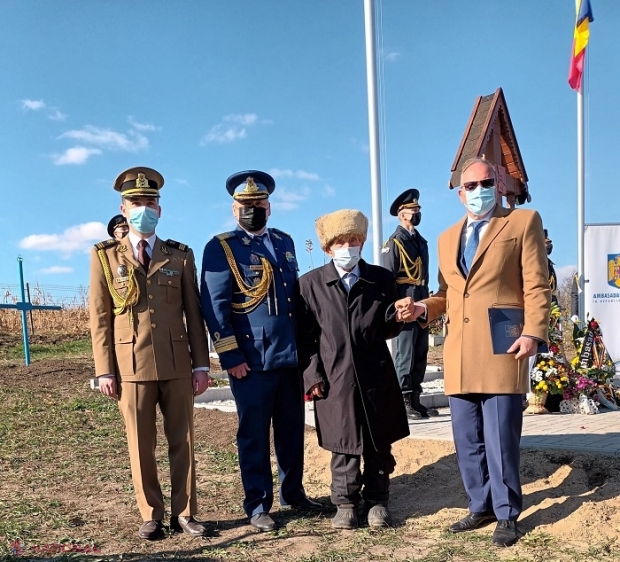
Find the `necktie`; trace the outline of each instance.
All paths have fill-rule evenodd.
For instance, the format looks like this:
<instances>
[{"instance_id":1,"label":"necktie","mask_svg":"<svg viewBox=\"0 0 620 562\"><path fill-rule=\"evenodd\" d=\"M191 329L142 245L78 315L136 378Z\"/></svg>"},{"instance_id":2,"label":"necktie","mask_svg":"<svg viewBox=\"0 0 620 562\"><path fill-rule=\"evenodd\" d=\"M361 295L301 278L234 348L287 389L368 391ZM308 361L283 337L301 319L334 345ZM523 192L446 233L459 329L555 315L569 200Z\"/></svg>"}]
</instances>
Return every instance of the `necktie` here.
<instances>
[{"instance_id":1,"label":"necktie","mask_svg":"<svg viewBox=\"0 0 620 562\"><path fill-rule=\"evenodd\" d=\"M343 277L343 282L345 289L348 293L353 285L356 281L357 277L354 273L348 272Z\"/></svg>"},{"instance_id":2,"label":"necktie","mask_svg":"<svg viewBox=\"0 0 620 562\"><path fill-rule=\"evenodd\" d=\"M149 265L151 259L147 251L148 243L146 240L142 239L138 242L138 261L148 272Z\"/></svg>"},{"instance_id":3,"label":"necktie","mask_svg":"<svg viewBox=\"0 0 620 562\"><path fill-rule=\"evenodd\" d=\"M479 244L480 236L480 229L485 223L485 221L474 221L472 224L472 232L467 241L463 255L463 270L466 276L467 276L473 262Z\"/></svg>"}]
</instances>

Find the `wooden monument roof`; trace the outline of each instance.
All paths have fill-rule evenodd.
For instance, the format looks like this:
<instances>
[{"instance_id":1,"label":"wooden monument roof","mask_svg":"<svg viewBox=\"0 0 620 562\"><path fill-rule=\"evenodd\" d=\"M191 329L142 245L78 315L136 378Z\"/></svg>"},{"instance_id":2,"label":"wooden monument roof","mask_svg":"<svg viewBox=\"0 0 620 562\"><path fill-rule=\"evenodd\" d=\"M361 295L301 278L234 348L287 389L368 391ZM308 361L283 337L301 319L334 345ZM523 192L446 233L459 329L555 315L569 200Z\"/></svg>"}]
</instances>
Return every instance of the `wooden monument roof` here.
<instances>
[{"instance_id":1,"label":"wooden monument roof","mask_svg":"<svg viewBox=\"0 0 620 562\"><path fill-rule=\"evenodd\" d=\"M484 157L494 164L504 168L507 176L513 178L514 191L515 195L527 191L527 183L528 179L502 88L498 88L494 94L478 97L475 103L451 169L452 173L449 184L450 189L460 185L460 174L463 163L471 157Z\"/></svg>"}]
</instances>

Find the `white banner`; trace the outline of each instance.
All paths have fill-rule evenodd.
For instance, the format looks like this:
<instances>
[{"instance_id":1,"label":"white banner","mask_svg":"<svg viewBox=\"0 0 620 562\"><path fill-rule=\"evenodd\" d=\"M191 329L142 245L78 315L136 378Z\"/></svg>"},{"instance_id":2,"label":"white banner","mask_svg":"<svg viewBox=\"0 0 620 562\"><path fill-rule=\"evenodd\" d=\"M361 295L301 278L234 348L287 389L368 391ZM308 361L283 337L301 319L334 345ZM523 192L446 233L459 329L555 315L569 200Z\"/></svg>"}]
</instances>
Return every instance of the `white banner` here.
<instances>
[{"instance_id":1,"label":"white banner","mask_svg":"<svg viewBox=\"0 0 620 562\"><path fill-rule=\"evenodd\" d=\"M585 268L584 275L586 280L584 290L586 315L580 314L583 320L588 313L590 318L594 317L600 324L603 336L603 340L616 367L616 371L620 373L620 224L594 224L585 226Z\"/></svg>"}]
</instances>

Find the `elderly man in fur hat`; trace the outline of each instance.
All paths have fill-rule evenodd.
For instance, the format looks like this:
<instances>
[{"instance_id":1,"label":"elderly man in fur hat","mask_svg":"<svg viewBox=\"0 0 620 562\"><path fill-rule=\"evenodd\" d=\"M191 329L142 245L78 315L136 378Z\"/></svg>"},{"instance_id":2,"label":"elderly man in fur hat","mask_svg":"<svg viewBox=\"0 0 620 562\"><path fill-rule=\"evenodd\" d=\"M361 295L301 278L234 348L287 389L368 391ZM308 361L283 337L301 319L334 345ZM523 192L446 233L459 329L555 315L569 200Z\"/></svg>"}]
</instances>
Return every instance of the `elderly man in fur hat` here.
<instances>
[{"instance_id":1,"label":"elderly man in fur hat","mask_svg":"<svg viewBox=\"0 0 620 562\"><path fill-rule=\"evenodd\" d=\"M396 465L390 444L409 435L407 418L395 369L385 340L397 336L405 321L412 321L413 301L409 296L398 301L396 284L391 273L384 268L366 263L361 257L362 247L367 237L368 220L361 212L354 210L341 210L321 217L315 223L321 247L333 259L329 263L304 275L299 279L297 300L299 325L298 342L299 365L303 375L305 392L314 398L316 426L320 446L332 452L331 469L332 476L331 499L338 509L331 525L338 529L352 529L358 526L358 504L364 499L363 511L371 527L382 527L392 524L388 509L389 489L389 475Z\"/></svg>"}]
</instances>

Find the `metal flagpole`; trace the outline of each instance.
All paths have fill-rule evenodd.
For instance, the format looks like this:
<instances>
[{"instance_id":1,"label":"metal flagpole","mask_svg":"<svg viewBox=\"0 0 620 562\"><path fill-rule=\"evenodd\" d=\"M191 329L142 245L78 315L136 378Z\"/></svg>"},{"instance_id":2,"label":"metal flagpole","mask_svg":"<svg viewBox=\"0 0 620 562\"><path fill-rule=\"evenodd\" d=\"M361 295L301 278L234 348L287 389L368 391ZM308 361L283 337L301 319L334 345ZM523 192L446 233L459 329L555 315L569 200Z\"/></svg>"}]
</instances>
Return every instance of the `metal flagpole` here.
<instances>
[{"instance_id":1,"label":"metal flagpole","mask_svg":"<svg viewBox=\"0 0 620 562\"><path fill-rule=\"evenodd\" d=\"M585 249L584 245L585 227L585 163L584 136L584 111L583 88L583 80L577 92L577 188L578 240L578 274L579 296L579 315L581 319L585 321L586 317L584 292L585 286L584 272L585 268Z\"/></svg>"},{"instance_id":2,"label":"metal flagpole","mask_svg":"<svg viewBox=\"0 0 620 562\"><path fill-rule=\"evenodd\" d=\"M374 15L374 0L364 0L367 79L369 130L369 138L371 185L373 240L373 260L376 265L380 265L381 249L383 241L380 166L377 96L376 73L376 57Z\"/></svg>"}]
</instances>

